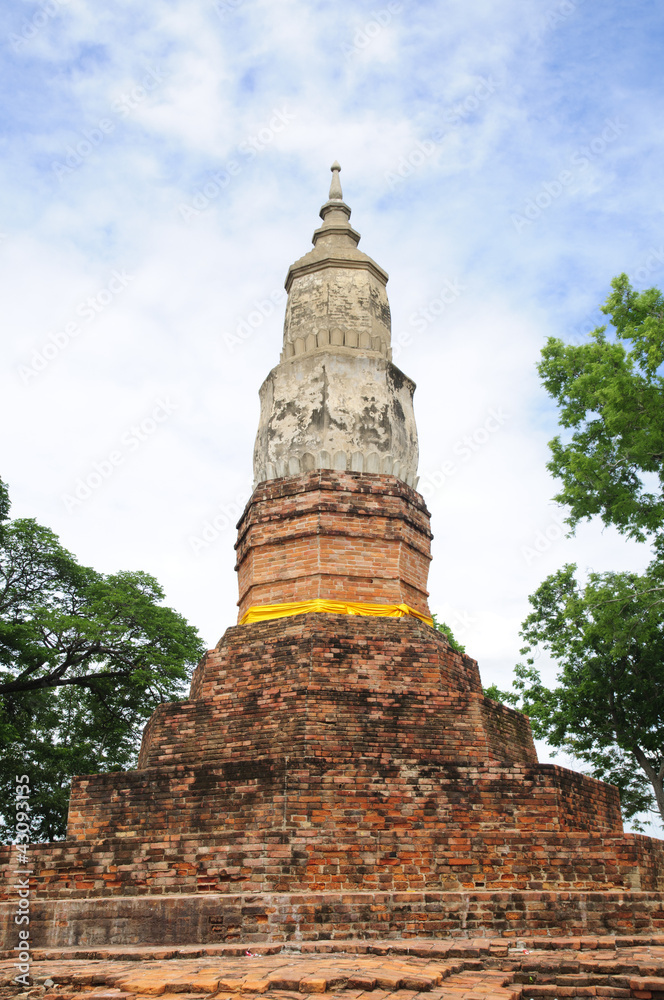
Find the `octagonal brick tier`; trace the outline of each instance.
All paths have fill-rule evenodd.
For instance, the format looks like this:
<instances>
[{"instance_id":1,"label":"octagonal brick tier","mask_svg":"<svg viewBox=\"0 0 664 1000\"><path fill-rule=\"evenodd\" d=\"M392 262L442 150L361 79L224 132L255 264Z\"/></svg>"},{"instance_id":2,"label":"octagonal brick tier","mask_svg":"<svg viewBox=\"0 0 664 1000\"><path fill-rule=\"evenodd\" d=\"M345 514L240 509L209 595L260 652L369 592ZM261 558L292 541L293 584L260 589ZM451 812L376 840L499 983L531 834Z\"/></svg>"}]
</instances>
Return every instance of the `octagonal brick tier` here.
<instances>
[{"instance_id":1,"label":"octagonal brick tier","mask_svg":"<svg viewBox=\"0 0 664 1000\"><path fill-rule=\"evenodd\" d=\"M405 604L429 616L427 582L431 558L429 513L422 497L396 476L318 470L309 474L264 482L254 492L238 524L237 565L239 592L239 621L250 606L323 599L388 604Z\"/></svg>"}]
</instances>

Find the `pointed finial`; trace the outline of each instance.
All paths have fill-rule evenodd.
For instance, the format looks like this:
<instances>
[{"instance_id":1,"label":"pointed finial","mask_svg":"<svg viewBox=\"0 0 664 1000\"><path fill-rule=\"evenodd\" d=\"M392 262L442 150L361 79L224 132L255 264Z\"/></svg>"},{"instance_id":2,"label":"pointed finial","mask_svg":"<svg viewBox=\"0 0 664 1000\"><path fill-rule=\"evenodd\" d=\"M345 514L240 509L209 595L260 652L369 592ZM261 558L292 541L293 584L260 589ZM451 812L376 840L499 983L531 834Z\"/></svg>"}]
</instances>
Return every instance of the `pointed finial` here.
<instances>
[{"instance_id":1,"label":"pointed finial","mask_svg":"<svg viewBox=\"0 0 664 1000\"><path fill-rule=\"evenodd\" d=\"M341 168L340 164L335 160L330 169L331 169L333 175L330 188L329 195L329 200L338 200L343 201L343 197L339 175Z\"/></svg>"}]
</instances>

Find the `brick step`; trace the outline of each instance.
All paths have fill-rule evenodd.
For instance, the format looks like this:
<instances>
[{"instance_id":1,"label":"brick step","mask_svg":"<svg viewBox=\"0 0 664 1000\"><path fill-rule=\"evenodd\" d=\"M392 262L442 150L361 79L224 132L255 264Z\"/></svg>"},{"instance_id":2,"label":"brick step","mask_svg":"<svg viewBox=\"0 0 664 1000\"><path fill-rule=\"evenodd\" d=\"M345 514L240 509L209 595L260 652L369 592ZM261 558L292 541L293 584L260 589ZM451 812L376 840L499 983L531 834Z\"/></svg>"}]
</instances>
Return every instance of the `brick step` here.
<instances>
[{"instance_id":1,"label":"brick step","mask_svg":"<svg viewBox=\"0 0 664 1000\"><path fill-rule=\"evenodd\" d=\"M62 1000L66 994L86 995L98 1000L123 1000L128 997L161 995L165 993L190 994L208 994L293 993L297 995L339 992L350 998L365 992L372 993L373 1000L379 1000L382 995L408 992L412 996L423 992L435 1000L443 995L458 996L471 992L483 996L494 995L513 979L510 972L483 968L480 959L459 960L445 963L405 956L390 957L362 955L265 956L259 953L248 953L241 958L236 956L215 960L208 956L197 960L143 961L65 960L34 963L32 976L35 983L48 984L43 993L54 1000ZM503 1000L515 1000L520 991L511 990L500 994ZM9 980L3 976L0 985L7 986ZM42 965L48 966L48 976L43 974Z\"/></svg>"},{"instance_id":2,"label":"brick step","mask_svg":"<svg viewBox=\"0 0 664 1000\"><path fill-rule=\"evenodd\" d=\"M535 974L542 983L551 972L557 975L625 975L656 976L662 964L648 959L644 952L652 948L664 948L664 934L631 938L607 936L603 937L477 938L360 940L306 941L296 943L264 942L257 946L240 943L114 945L86 947L33 948L33 960L39 962L86 961L138 962L194 959L206 957L242 957L259 951L262 956L277 955L295 956L343 954L384 956L397 955L442 959L461 958L466 959L509 958L510 966L518 976ZM12 951L0 952L0 960L12 958ZM555 957L562 950L566 956Z\"/></svg>"},{"instance_id":3,"label":"brick step","mask_svg":"<svg viewBox=\"0 0 664 1000\"><path fill-rule=\"evenodd\" d=\"M117 985L108 987L109 976L91 974L64 976L54 973L56 985L43 987L42 1000L133 1000L138 997L175 997L179 1000L198 1000L203 995L217 997L221 1000L245 998L250 995L268 993L276 1000L342 992L346 1000L356 1000L367 991L376 1000L389 996L395 1000L410 1000L421 992L426 993L428 1000L520 1000L520 989L510 986L510 974L486 970L461 972L440 979L440 969L430 970L429 974L379 963L368 973L357 972L345 978L342 970L276 970L265 976L261 970L242 976L225 975L216 970L151 969L118 976Z\"/></svg>"},{"instance_id":4,"label":"brick step","mask_svg":"<svg viewBox=\"0 0 664 1000\"><path fill-rule=\"evenodd\" d=\"M507 942L503 939L392 940L307 942L296 946L273 944L243 950L239 945L192 946L188 948L147 946L36 951L31 969L32 986L29 991L10 983L15 973L14 959L0 961L0 1000L23 996L30 1000L142 1000L157 996L167 1000L201 1000L202 996L223 1000L248 1000L253 995L268 993L273 1000L297 1000L318 994L356 1000L366 993L373 1000L413 1000L420 995L427 1000L569 1000L594 997L622 1000L664 1000L664 940L659 936L636 940L638 945L614 950L599 947L593 938L582 939L586 950L571 950L570 944L582 945L581 938L539 941L547 950L530 952L523 939ZM601 972L582 969L583 962L603 965Z\"/></svg>"}]
</instances>

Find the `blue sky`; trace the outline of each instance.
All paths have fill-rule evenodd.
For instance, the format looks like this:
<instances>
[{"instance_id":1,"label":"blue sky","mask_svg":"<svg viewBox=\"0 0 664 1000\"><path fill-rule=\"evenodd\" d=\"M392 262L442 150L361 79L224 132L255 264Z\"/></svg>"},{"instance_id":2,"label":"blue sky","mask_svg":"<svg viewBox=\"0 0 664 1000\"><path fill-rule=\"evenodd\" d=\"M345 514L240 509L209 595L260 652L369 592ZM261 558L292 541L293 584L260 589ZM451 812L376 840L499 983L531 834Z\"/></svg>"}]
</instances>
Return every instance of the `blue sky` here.
<instances>
[{"instance_id":1,"label":"blue sky","mask_svg":"<svg viewBox=\"0 0 664 1000\"><path fill-rule=\"evenodd\" d=\"M104 571L139 568L152 572L165 586L169 601L197 625L211 646L235 619L234 519L249 493L260 384L279 357L286 271L309 247L335 158L341 160L343 190L365 250L387 270L398 365L415 380L422 489L430 506L435 537L430 604L478 659L485 683L508 684L529 592L567 560L595 570L643 569L649 553L592 523L565 541L551 497L557 489L546 470L547 442L556 432L556 413L538 382L535 366L547 335L577 340L596 324L613 276L626 270L637 287L661 286L664 276L661 182L663 8L655 2L541 1L364 2L299 0L118 0L101 6L86 0L7 0L0 14L2 114L0 281L7 341L1 389L6 429L2 473L11 488L14 516L32 516L54 529L82 561ZM97 484L75 505L66 499L91 478ZM441 291L457 288L453 302L440 309ZM252 334L235 344L238 326Z\"/></svg>"}]
</instances>

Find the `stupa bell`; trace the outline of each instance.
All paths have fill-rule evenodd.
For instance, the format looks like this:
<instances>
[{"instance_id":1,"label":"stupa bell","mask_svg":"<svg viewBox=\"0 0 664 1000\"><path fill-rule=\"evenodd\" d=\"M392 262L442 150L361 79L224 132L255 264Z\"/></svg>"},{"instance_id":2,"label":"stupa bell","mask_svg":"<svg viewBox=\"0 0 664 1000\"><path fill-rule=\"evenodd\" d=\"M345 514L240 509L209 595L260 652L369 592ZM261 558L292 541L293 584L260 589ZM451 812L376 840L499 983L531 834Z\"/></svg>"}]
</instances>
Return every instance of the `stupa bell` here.
<instances>
[{"instance_id":1,"label":"stupa bell","mask_svg":"<svg viewBox=\"0 0 664 1000\"><path fill-rule=\"evenodd\" d=\"M272 370L260 389L261 413L254 454L254 483L321 469L394 475L412 487L417 483L418 442L412 400L415 384L391 362L391 320L386 288L388 275L372 258L358 249L360 234L350 226L351 209L344 201L339 177L340 165L334 162L329 197L319 212L323 222L313 235L314 248L290 266L285 285L288 295L280 363Z\"/></svg>"}]
</instances>

